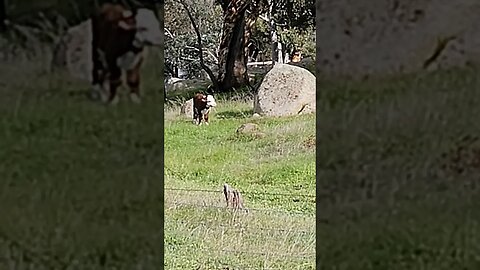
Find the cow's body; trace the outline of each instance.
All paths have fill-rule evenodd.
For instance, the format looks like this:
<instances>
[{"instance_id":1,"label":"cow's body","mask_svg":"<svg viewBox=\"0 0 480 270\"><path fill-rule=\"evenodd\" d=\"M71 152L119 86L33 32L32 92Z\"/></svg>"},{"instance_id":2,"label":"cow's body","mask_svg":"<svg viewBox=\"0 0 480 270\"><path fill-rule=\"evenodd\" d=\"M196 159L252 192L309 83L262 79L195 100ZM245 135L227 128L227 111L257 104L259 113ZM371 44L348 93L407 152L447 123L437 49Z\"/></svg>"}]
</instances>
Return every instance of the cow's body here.
<instances>
[{"instance_id":1,"label":"cow's body","mask_svg":"<svg viewBox=\"0 0 480 270\"><path fill-rule=\"evenodd\" d=\"M97 13L93 15L91 19L92 25L92 58L93 64L92 77L93 93L105 92L105 81L108 80L109 86L109 90L106 98L108 102L115 103L119 100L116 93L118 88L122 83L122 70L126 71L126 82L130 90L130 96L133 102L140 102L140 68L143 61L143 53L145 45L160 45L162 40L159 24L152 11L145 9L140 9L133 11L128 10L122 6L117 4L104 4Z\"/></svg>"},{"instance_id":2,"label":"cow's body","mask_svg":"<svg viewBox=\"0 0 480 270\"><path fill-rule=\"evenodd\" d=\"M196 93L193 99L193 123L199 125L201 125L202 118L204 120L206 125L208 125L209 113L211 108L216 106L217 105L215 100L213 96L211 95L206 95L202 93Z\"/></svg>"}]
</instances>

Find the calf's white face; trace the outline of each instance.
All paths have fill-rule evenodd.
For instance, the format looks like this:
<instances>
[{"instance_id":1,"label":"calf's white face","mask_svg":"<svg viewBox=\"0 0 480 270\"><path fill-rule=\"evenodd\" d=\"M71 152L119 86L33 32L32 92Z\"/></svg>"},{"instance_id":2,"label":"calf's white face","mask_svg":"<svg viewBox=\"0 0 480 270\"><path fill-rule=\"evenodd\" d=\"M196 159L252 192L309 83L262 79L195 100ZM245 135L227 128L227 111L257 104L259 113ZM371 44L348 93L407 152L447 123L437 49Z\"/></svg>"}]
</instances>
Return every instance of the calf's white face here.
<instances>
[{"instance_id":1,"label":"calf's white face","mask_svg":"<svg viewBox=\"0 0 480 270\"><path fill-rule=\"evenodd\" d=\"M211 95L207 95L207 107L213 107L217 106L217 104L214 97Z\"/></svg>"},{"instance_id":2,"label":"calf's white face","mask_svg":"<svg viewBox=\"0 0 480 270\"><path fill-rule=\"evenodd\" d=\"M143 45L155 45L157 46L162 44L162 35L159 22L155 16L152 10L142 8L137 10L137 13L135 17L136 23L136 33L135 38L137 42Z\"/></svg>"}]
</instances>

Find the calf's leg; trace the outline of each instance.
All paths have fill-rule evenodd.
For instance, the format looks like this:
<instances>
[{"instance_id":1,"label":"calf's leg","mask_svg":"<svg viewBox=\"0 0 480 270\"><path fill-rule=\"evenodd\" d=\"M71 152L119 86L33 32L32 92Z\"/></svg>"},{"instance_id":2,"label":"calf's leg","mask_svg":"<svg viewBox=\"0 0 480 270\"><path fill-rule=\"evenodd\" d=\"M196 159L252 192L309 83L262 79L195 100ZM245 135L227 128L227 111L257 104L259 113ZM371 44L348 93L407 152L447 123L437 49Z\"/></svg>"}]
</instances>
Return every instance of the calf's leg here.
<instances>
[{"instance_id":1,"label":"calf's leg","mask_svg":"<svg viewBox=\"0 0 480 270\"><path fill-rule=\"evenodd\" d=\"M209 112L208 111L204 114L204 118L203 116L206 125L209 125L209 121L208 123L209 119Z\"/></svg>"},{"instance_id":2,"label":"calf's leg","mask_svg":"<svg viewBox=\"0 0 480 270\"><path fill-rule=\"evenodd\" d=\"M201 124L201 120L202 116L201 112L198 108L194 108L194 122L196 125L200 125Z\"/></svg>"},{"instance_id":3,"label":"calf's leg","mask_svg":"<svg viewBox=\"0 0 480 270\"><path fill-rule=\"evenodd\" d=\"M130 89L130 97L131 101L135 103L139 103L141 102L140 91L140 73L139 68L135 68L135 69L127 71L127 83Z\"/></svg>"},{"instance_id":4,"label":"calf's leg","mask_svg":"<svg viewBox=\"0 0 480 270\"><path fill-rule=\"evenodd\" d=\"M109 95L108 102L109 103L113 105L117 103L118 103L117 89L121 84L121 69L115 66L110 68L109 78L110 84L110 91Z\"/></svg>"},{"instance_id":5,"label":"calf's leg","mask_svg":"<svg viewBox=\"0 0 480 270\"><path fill-rule=\"evenodd\" d=\"M92 100L97 100L101 97L104 92L104 88L103 88L105 80L105 72L106 74L105 68L100 60L98 60L98 55L96 59L94 56L93 61L92 76L92 88L90 94L90 98L94 99Z\"/></svg>"},{"instance_id":6,"label":"calf's leg","mask_svg":"<svg viewBox=\"0 0 480 270\"><path fill-rule=\"evenodd\" d=\"M102 56L98 45L99 33L96 31L99 29L98 22L96 17L91 17L91 26L92 26L91 30L92 34L91 47L91 58L93 66L91 75L92 77L92 87L90 93L90 99L97 100L101 98L104 91L103 87L105 79L105 68L106 68L103 64L102 60L103 54Z\"/></svg>"}]
</instances>

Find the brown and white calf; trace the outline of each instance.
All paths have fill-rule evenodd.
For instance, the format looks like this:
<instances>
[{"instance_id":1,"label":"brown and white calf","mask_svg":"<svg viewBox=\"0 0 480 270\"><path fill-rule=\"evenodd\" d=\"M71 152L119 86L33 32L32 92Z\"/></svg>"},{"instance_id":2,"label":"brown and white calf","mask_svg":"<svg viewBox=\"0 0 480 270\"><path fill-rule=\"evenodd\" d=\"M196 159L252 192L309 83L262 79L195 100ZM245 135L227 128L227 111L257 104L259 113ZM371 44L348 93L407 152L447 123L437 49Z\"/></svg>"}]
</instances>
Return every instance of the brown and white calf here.
<instances>
[{"instance_id":1,"label":"brown and white calf","mask_svg":"<svg viewBox=\"0 0 480 270\"><path fill-rule=\"evenodd\" d=\"M211 108L217 106L215 99L212 95L206 95L202 93L196 93L193 99L193 123L199 125L201 125L202 118L207 126L208 125L209 113Z\"/></svg>"},{"instance_id":2,"label":"brown and white calf","mask_svg":"<svg viewBox=\"0 0 480 270\"><path fill-rule=\"evenodd\" d=\"M143 61L143 56L144 46L149 45L161 45L162 41L162 34L160 30L160 25L152 10L142 8L134 10L130 10L118 4L110 4L108 3L101 6L99 10L91 17L92 29L92 59L93 63L92 78L92 94L96 96L99 94L104 97L104 100L114 104L118 102L117 89L122 83L122 71L126 71L126 82L130 90L130 97L133 102L140 103L140 68ZM108 92L104 83L108 80L109 90ZM106 96L101 94L106 92Z\"/></svg>"}]
</instances>

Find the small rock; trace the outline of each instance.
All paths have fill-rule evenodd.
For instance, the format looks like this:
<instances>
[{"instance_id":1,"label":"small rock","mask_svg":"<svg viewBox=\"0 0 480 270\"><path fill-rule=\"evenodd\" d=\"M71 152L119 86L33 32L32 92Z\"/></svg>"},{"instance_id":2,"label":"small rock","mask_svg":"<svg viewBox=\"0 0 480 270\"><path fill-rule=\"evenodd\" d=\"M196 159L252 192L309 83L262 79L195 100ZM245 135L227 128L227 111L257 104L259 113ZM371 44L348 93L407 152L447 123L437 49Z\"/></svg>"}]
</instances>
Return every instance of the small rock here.
<instances>
[{"instance_id":1,"label":"small rock","mask_svg":"<svg viewBox=\"0 0 480 270\"><path fill-rule=\"evenodd\" d=\"M252 116L253 118L257 118L261 117L260 114L256 113L255 112Z\"/></svg>"},{"instance_id":2,"label":"small rock","mask_svg":"<svg viewBox=\"0 0 480 270\"><path fill-rule=\"evenodd\" d=\"M264 133L259 131L259 127L257 124L251 123L245 123L247 124L243 124L237 129L236 133L239 134L249 135L254 137L255 138L260 139L265 137L267 135Z\"/></svg>"},{"instance_id":3,"label":"small rock","mask_svg":"<svg viewBox=\"0 0 480 270\"><path fill-rule=\"evenodd\" d=\"M253 136L258 139L264 138L266 135L265 133L261 132L256 132L252 133Z\"/></svg>"},{"instance_id":4,"label":"small rock","mask_svg":"<svg viewBox=\"0 0 480 270\"><path fill-rule=\"evenodd\" d=\"M247 134L251 134L256 132L259 131L259 128L257 124L251 123L244 123L246 124L242 124L236 131L236 133Z\"/></svg>"}]
</instances>

